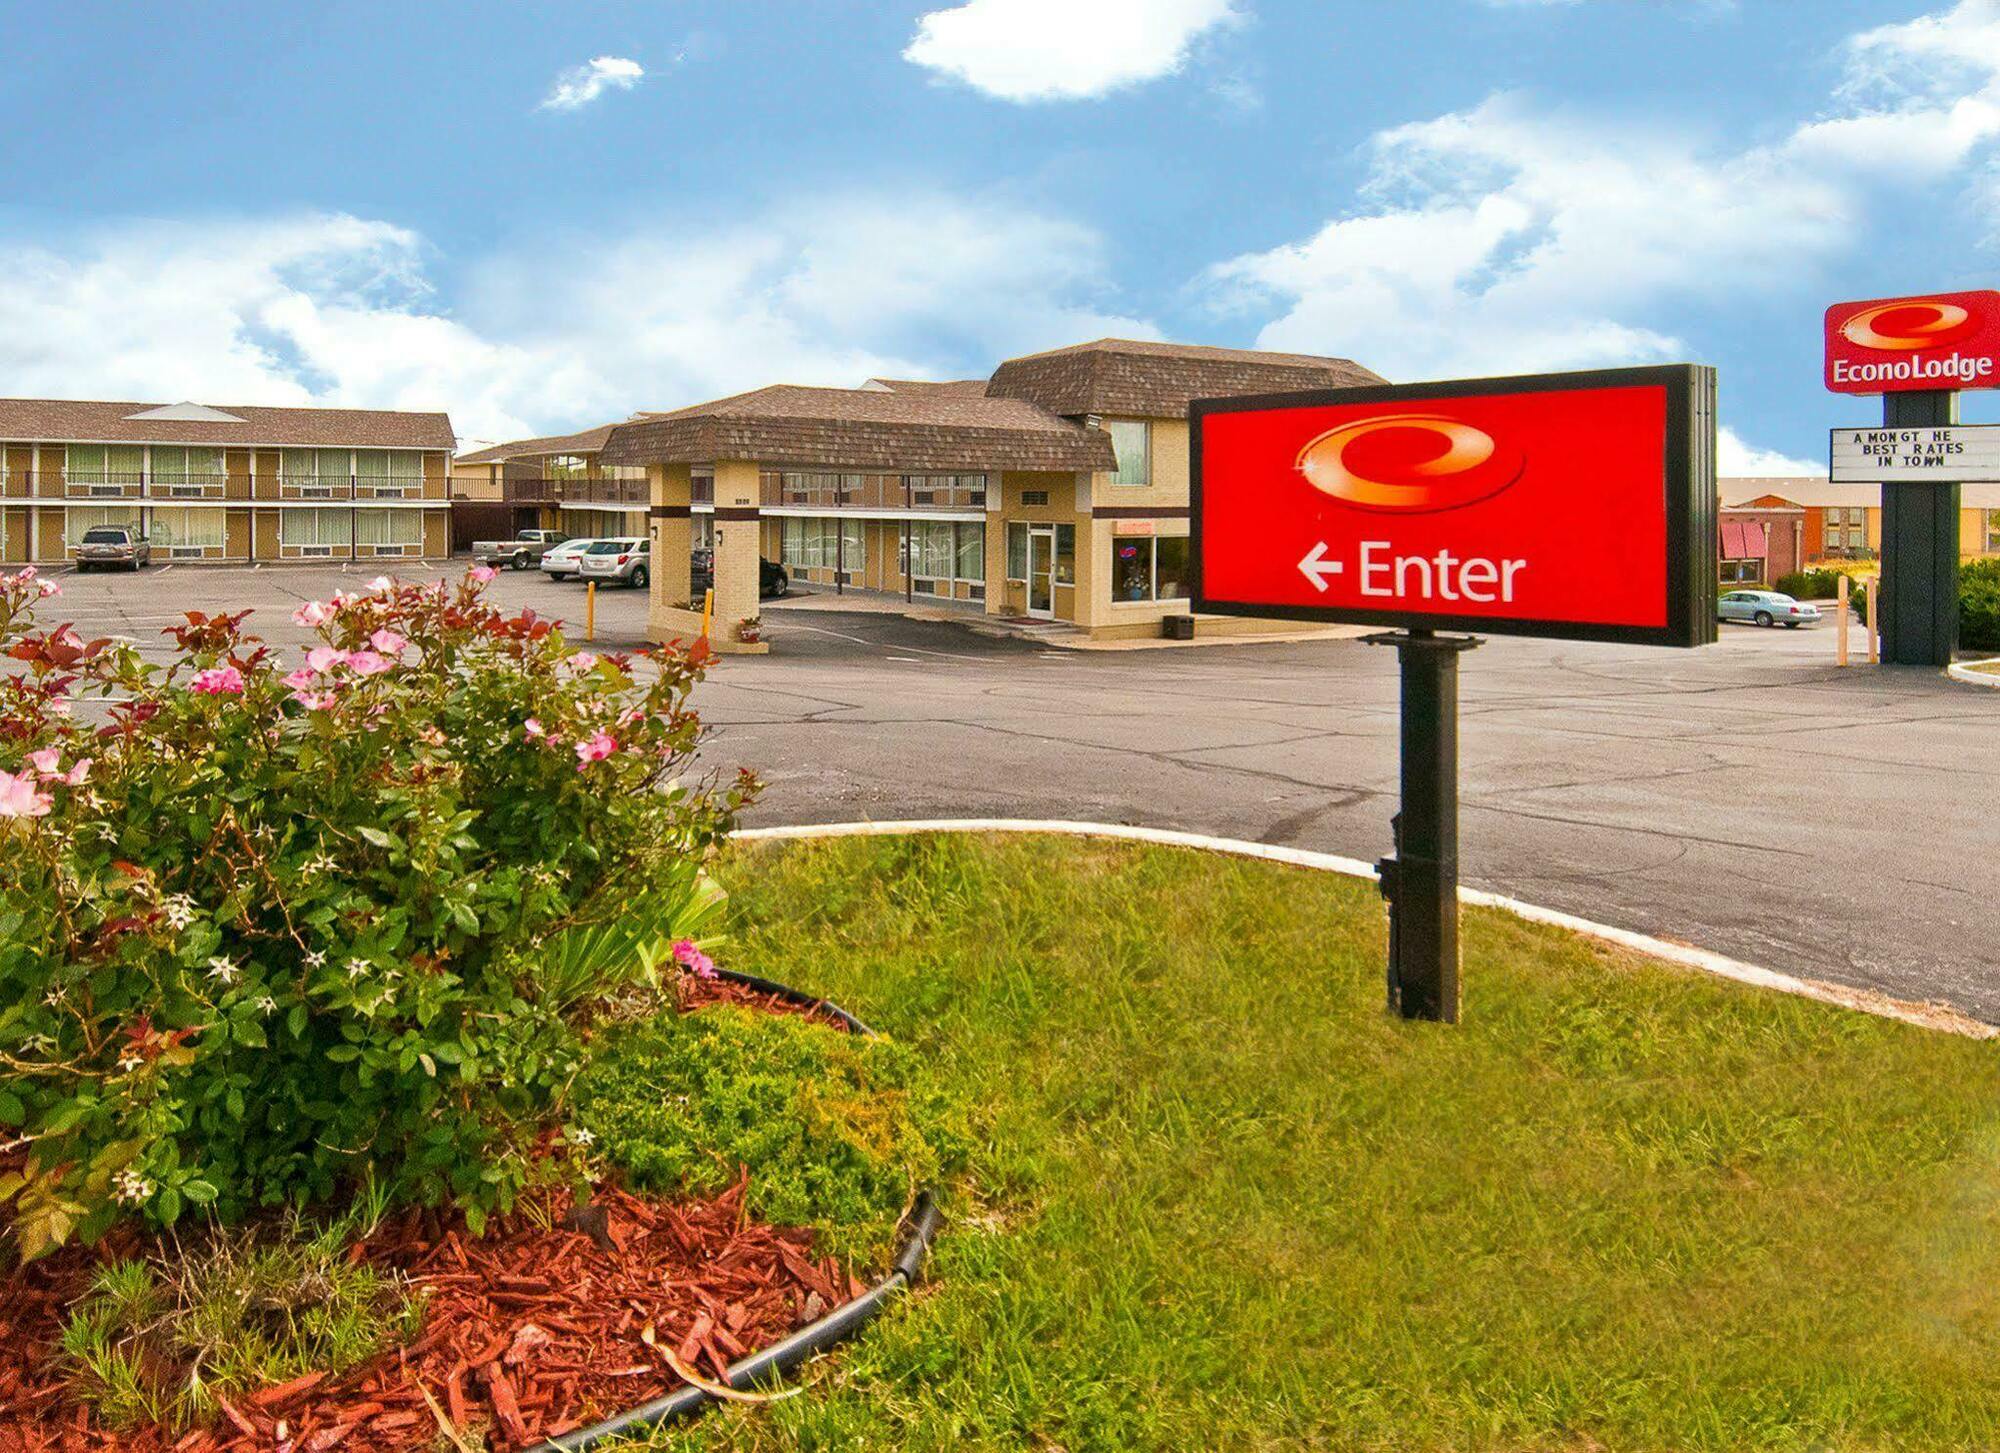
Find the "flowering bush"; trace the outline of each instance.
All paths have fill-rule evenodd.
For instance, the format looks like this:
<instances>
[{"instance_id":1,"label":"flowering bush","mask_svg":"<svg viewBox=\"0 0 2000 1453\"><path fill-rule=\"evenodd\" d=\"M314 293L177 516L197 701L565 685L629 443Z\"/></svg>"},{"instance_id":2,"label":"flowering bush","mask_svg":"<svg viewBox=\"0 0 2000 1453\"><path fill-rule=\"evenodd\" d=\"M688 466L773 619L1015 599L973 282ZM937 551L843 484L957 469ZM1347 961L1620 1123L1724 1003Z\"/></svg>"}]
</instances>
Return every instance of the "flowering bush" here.
<instances>
[{"instance_id":1,"label":"flowering bush","mask_svg":"<svg viewBox=\"0 0 2000 1453\"><path fill-rule=\"evenodd\" d=\"M124 1211L170 1225L192 1204L231 1218L261 1204L312 1202L367 1176L404 1198L461 1205L476 1229L526 1182L529 1141L578 1066L578 1025L637 980L675 974L717 898L700 867L756 784L686 786L677 777L700 733L685 700L704 663L705 645L633 657L573 651L547 620L503 613L482 598L488 570L452 586L375 581L366 593L303 605L294 617L322 641L292 667L243 629L245 614L188 614L167 665L149 664L135 648L35 626L34 608L49 588L29 571L0 578L0 646L15 665L0 675L0 1198L23 1256L102 1231Z\"/></svg>"}]
</instances>

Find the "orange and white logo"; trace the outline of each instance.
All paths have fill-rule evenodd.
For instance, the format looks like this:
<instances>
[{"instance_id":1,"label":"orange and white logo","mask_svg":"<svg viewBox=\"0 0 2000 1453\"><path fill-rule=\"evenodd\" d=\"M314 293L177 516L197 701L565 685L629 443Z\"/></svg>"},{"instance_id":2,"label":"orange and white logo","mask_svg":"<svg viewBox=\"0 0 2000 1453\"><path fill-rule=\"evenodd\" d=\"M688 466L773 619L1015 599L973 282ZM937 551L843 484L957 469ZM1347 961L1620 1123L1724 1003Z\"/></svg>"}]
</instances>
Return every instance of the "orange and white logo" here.
<instances>
[{"instance_id":1,"label":"orange and white logo","mask_svg":"<svg viewBox=\"0 0 2000 1453\"><path fill-rule=\"evenodd\" d=\"M1867 307L1847 318L1840 326L1840 334L1854 345L1878 351L1900 351L1944 347L1961 341L1976 331L1979 325L1968 308L1956 303L1929 299L1905 299Z\"/></svg>"},{"instance_id":2,"label":"orange and white logo","mask_svg":"<svg viewBox=\"0 0 2000 1453\"><path fill-rule=\"evenodd\" d=\"M1478 427L1441 414L1411 412L1381 415L1349 422L1316 437L1300 451L1295 466L1313 487L1337 500L1363 509L1412 513L1450 510L1488 499L1517 482L1525 471L1525 456Z\"/></svg>"}]
</instances>

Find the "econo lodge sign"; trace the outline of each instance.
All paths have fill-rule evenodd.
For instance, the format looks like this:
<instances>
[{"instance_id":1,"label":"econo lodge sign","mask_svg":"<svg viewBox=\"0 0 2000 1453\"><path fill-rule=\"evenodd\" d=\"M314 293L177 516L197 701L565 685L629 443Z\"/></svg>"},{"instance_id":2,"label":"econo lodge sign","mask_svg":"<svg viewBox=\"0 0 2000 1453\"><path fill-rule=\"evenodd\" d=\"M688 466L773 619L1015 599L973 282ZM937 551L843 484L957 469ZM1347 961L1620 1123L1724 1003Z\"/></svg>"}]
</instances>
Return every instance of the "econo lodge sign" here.
<instances>
[{"instance_id":1,"label":"econo lodge sign","mask_svg":"<svg viewBox=\"0 0 2000 1453\"><path fill-rule=\"evenodd\" d=\"M1912 390L1959 390L2000 387L2000 292L1989 290L1840 303L1828 308L1825 318L1825 383L1829 391L1866 394Z\"/></svg>"},{"instance_id":2,"label":"econo lodge sign","mask_svg":"<svg viewBox=\"0 0 2000 1453\"><path fill-rule=\"evenodd\" d=\"M1714 639L1715 520L1713 371L1680 366L1198 401L1191 407L1195 610L1678 645L1704 644Z\"/></svg>"}]
</instances>

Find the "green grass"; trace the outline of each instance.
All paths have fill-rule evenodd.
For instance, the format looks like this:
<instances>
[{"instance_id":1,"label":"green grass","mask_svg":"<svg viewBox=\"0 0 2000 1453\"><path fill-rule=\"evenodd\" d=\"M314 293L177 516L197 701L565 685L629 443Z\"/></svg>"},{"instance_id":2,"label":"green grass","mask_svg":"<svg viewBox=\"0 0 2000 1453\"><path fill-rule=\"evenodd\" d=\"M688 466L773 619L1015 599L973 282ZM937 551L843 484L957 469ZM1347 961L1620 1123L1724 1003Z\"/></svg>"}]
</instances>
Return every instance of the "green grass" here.
<instances>
[{"instance_id":1,"label":"green grass","mask_svg":"<svg viewBox=\"0 0 2000 1453\"><path fill-rule=\"evenodd\" d=\"M1383 913L1368 884L1194 853L1038 839L922 839L737 849L722 867L738 941L731 964L827 993L928 1057L973 1112L973 1169L955 1194L930 1287L811 1374L816 1387L771 1409L720 1411L655 1446L696 1449L1031 1449L1790 1450L1993 1449L2000 1438L2000 1049L1676 971L1490 911L1466 914L1464 1025L1403 1024L1382 1013Z\"/></svg>"}]
</instances>

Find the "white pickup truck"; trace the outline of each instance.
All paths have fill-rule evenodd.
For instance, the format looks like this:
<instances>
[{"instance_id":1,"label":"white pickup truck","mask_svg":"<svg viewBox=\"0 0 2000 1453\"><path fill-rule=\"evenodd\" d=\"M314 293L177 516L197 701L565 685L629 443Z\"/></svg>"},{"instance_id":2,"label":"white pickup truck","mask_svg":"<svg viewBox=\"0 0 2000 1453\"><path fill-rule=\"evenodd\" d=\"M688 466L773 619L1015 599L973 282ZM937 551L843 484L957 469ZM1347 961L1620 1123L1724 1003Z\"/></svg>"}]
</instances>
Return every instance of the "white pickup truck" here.
<instances>
[{"instance_id":1,"label":"white pickup truck","mask_svg":"<svg viewBox=\"0 0 2000 1453\"><path fill-rule=\"evenodd\" d=\"M537 564L546 550L568 538L564 532L554 530L522 529L512 540L483 540L472 543L472 554L479 563L521 570Z\"/></svg>"}]
</instances>

